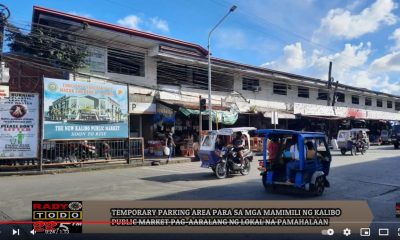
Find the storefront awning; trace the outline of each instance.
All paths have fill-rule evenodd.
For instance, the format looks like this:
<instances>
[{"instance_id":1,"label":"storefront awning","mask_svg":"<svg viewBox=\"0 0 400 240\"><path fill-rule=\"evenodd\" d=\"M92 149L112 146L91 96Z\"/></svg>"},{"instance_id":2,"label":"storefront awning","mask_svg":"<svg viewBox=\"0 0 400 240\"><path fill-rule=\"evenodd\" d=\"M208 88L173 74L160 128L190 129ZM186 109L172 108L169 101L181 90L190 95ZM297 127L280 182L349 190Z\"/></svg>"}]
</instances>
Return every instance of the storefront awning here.
<instances>
[{"instance_id":1,"label":"storefront awning","mask_svg":"<svg viewBox=\"0 0 400 240\"><path fill-rule=\"evenodd\" d=\"M159 99L156 101L175 110L179 110L180 106L181 107L194 110L199 110L199 106L200 107L198 102L188 102L176 100L163 100ZM229 111L230 108L225 106L221 106L220 104L213 104L212 107L215 110L222 110Z\"/></svg>"},{"instance_id":2,"label":"storefront awning","mask_svg":"<svg viewBox=\"0 0 400 240\"><path fill-rule=\"evenodd\" d=\"M229 111L223 111L213 110L211 115L212 117L212 121L228 125L232 125L237 121L238 117L238 112L233 110ZM182 107L181 106L178 110L186 116L195 115L199 115L200 111L199 110L195 110ZM209 116L209 110L205 110L200 113L205 116Z\"/></svg>"},{"instance_id":3,"label":"storefront awning","mask_svg":"<svg viewBox=\"0 0 400 240\"><path fill-rule=\"evenodd\" d=\"M298 114L298 116L302 116L300 117L305 118L319 119L328 120L341 120L350 119L348 118L333 116L326 116L310 115L304 115Z\"/></svg>"}]
</instances>

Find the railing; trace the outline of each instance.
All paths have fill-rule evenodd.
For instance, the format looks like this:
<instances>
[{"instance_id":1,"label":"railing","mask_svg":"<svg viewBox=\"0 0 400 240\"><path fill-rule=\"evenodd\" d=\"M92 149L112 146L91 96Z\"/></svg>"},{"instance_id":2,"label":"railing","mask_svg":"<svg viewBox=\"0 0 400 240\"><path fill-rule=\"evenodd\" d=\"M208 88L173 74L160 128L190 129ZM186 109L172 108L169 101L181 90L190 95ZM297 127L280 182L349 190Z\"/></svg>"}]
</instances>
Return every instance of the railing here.
<instances>
[{"instance_id":1,"label":"railing","mask_svg":"<svg viewBox=\"0 0 400 240\"><path fill-rule=\"evenodd\" d=\"M44 167L53 167L69 165L82 166L86 164L114 162L123 162L132 163L132 161L144 161L144 142L143 138L130 138L117 140L112 139L106 140L93 140L83 141L79 140L61 141L43 141L42 144L41 165L39 159L26 159L4 160L0 159L0 170L4 168L18 168L37 167L41 169Z\"/></svg>"}]
</instances>

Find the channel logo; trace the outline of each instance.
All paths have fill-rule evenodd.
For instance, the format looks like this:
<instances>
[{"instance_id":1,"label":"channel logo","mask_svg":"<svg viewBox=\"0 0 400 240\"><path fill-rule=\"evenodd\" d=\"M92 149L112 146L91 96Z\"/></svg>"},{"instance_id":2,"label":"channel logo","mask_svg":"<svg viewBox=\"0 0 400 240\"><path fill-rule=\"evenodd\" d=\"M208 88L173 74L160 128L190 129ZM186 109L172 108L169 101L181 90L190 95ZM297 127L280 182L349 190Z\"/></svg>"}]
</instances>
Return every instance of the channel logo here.
<instances>
[{"instance_id":1,"label":"channel logo","mask_svg":"<svg viewBox=\"0 0 400 240\"><path fill-rule=\"evenodd\" d=\"M82 233L83 206L81 201L32 201L32 213L33 229L35 233L56 234Z\"/></svg>"}]
</instances>

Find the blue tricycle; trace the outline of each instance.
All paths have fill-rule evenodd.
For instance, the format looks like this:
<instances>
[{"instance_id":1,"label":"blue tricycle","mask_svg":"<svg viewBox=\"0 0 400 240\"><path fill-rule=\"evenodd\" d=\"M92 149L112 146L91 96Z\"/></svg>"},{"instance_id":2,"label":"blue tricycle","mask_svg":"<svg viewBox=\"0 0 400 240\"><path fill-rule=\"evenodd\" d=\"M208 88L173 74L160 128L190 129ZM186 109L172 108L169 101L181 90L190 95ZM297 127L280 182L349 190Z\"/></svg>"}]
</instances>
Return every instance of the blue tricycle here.
<instances>
[{"instance_id":1,"label":"blue tricycle","mask_svg":"<svg viewBox=\"0 0 400 240\"><path fill-rule=\"evenodd\" d=\"M259 161L259 168L263 185L267 191L272 191L280 188L304 190L312 193L317 196L322 195L326 187L330 186L327 177L329 173L332 157L326 140L326 136L322 133L312 132L303 132L287 130L273 129L256 130L256 133L263 135L263 159Z\"/></svg>"}]
</instances>

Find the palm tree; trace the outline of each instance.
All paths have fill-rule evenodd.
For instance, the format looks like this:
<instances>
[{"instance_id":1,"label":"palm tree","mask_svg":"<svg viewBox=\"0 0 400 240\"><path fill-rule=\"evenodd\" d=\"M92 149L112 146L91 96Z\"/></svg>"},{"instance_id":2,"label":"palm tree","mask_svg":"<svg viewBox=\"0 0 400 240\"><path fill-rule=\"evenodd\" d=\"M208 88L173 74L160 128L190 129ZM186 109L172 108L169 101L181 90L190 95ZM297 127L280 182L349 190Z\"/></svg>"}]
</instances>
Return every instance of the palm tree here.
<instances>
[{"instance_id":1,"label":"palm tree","mask_svg":"<svg viewBox=\"0 0 400 240\"><path fill-rule=\"evenodd\" d=\"M54 120L60 120L61 118L61 110L59 108L55 107L53 107L50 112L51 119Z\"/></svg>"}]
</instances>

